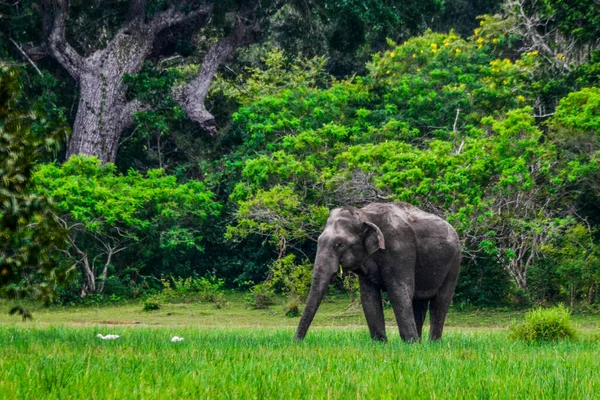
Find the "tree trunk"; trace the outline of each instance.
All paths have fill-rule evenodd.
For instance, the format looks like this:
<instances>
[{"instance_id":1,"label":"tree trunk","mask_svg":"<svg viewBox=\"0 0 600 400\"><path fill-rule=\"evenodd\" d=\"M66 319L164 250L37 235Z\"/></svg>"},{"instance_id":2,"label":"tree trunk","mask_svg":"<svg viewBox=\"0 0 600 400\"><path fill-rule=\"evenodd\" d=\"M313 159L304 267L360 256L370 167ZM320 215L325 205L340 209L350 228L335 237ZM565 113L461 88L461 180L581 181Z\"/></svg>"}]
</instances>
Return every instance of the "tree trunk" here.
<instances>
[{"instance_id":1,"label":"tree trunk","mask_svg":"<svg viewBox=\"0 0 600 400\"><path fill-rule=\"evenodd\" d=\"M123 81L124 75L138 72L152 45L155 34L148 26L141 24L133 24L126 29L119 31L107 47L103 51L98 51L83 60L83 66L79 72L80 98L72 136L68 146L67 157L78 154L96 156L104 162L115 162L120 136L123 131L134 122L133 116L135 112L141 110L142 104L136 101L127 103L126 98L126 87Z\"/></svg>"},{"instance_id":2,"label":"tree trunk","mask_svg":"<svg viewBox=\"0 0 600 400\"><path fill-rule=\"evenodd\" d=\"M85 281L82 287L81 296L82 298L87 296L89 293L93 293L96 291L96 287L94 271L91 269L87 253L85 253L83 257L82 264L82 268L84 273Z\"/></svg>"},{"instance_id":3,"label":"tree trunk","mask_svg":"<svg viewBox=\"0 0 600 400\"><path fill-rule=\"evenodd\" d=\"M126 102L126 87L123 81L124 75L138 73L158 34L166 28L198 16L207 16L212 10L212 3L204 4L189 12L185 13L172 8L162 12L149 22L145 21L146 0L130 0L130 22L120 29L106 47L86 57L82 57L68 43L65 36L65 30L68 14L68 0L44 0L41 6L44 31L48 34L48 51L69 73L80 86L80 98L72 136L67 149L67 157L78 154L96 156L104 162L114 162L121 133L126 128L134 122L133 115L143 107L139 101Z\"/></svg>"},{"instance_id":4,"label":"tree trunk","mask_svg":"<svg viewBox=\"0 0 600 400\"><path fill-rule=\"evenodd\" d=\"M100 283L98 287L98 293L103 293L106 281L107 281L108 273L108 268L111 262L112 257L113 253L112 249L108 251L107 258L107 259L103 268L101 279Z\"/></svg>"},{"instance_id":5,"label":"tree trunk","mask_svg":"<svg viewBox=\"0 0 600 400\"><path fill-rule=\"evenodd\" d=\"M68 146L67 157L80 154L95 156L104 162L114 162L121 133L127 126L129 121L125 120L122 114L126 104L124 89L121 77L107 77L100 71L93 71L93 73L86 73L82 75L80 83L80 99L71 139Z\"/></svg>"}]
</instances>

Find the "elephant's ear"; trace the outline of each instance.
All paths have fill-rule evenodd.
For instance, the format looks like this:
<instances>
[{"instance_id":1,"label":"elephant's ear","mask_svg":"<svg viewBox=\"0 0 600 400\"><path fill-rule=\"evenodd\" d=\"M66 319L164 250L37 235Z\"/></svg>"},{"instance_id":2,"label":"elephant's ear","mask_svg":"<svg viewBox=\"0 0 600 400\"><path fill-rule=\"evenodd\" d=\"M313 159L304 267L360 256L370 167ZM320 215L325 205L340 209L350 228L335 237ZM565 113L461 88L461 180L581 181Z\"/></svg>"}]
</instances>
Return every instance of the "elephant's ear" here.
<instances>
[{"instance_id":1,"label":"elephant's ear","mask_svg":"<svg viewBox=\"0 0 600 400\"><path fill-rule=\"evenodd\" d=\"M370 222L364 222L366 230L364 235L364 239L365 247L368 253L371 254L380 249L385 249L385 242L384 237L381 231L378 226Z\"/></svg>"}]
</instances>

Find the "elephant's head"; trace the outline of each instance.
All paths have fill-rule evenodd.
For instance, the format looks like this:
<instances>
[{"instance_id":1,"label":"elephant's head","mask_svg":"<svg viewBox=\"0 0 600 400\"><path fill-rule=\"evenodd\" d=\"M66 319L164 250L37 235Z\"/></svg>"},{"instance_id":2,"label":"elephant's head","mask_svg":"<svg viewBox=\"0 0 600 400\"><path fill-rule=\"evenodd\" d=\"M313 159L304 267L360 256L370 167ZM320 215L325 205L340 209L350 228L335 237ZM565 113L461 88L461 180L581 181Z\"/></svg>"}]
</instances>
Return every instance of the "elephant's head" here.
<instances>
[{"instance_id":1,"label":"elephant's head","mask_svg":"<svg viewBox=\"0 0 600 400\"><path fill-rule=\"evenodd\" d=\"M378 250L385 248L384 236L379 228L373 223L369 221L365 213L359 209L351 207L334 209L330 214L323 232L319 237L311 287L308 297L306 307L301 318L295 337L298 341L303 339L326 292L329 284L338 271L340 264L344 270L352 271L360 269L366 257Z\"/></svg>"}]
</instances>

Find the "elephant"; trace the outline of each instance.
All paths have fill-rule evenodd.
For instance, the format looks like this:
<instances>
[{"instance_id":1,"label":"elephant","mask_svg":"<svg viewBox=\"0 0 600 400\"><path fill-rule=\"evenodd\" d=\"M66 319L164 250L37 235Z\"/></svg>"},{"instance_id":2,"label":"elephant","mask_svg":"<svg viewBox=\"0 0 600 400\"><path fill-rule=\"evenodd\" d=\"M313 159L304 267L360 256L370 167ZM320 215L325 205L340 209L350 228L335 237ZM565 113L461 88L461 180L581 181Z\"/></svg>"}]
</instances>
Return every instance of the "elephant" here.
<instances>
[{"instance_id":1,"label":"elephant","mask_svg":"<svg viewBox=\"0 0 600 400\"><path fill-rule=\"evenodd\" d=\"M330 213L324 230L318 239L312 282L305 307L294 338L298 340L303 340L332 279L337 274L340 264L344 272L350 271L358 275L361 301L371 338L380 341L387 341L381 292L386 290L398 324L401 338L406 342L420 341L423 325L428 307L430 314L430 340L441 340L445 320L457 283L461 260L461 249L459 237L455 229L443 219L406 203L372 203L363 208L347 207L333 209Z\"/></svg>"}]
</instances>

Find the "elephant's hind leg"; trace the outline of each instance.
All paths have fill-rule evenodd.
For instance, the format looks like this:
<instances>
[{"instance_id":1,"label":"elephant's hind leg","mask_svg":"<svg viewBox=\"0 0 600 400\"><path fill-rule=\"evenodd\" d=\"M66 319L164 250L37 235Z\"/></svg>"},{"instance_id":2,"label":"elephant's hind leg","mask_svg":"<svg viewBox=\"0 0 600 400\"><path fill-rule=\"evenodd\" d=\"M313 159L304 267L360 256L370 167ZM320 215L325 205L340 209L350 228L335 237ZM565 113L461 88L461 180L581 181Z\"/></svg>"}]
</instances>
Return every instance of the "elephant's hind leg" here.
<instances>
[{"instance_id":1,"label":"elephant's hind leg","mask_svg":"<svg viewBox=\"0 0 600 400\"><path fill-rule=\"evenodd\" d=\"M422 336L422 328L426 317L427 309L429 303L429 299L423 300L416 300L416 298L413 302L413 312L415 320L418 335L420 340Z\"/></svg>"},{"instance_id":2,"label":"elephant's hind leg","mask_svg":"<svg viewBox=\"0 0 600 400\"><path fill-rule=\"evenodd\" d=\"M359 277L360 293L362 306L370 332L371 338L378 341L387 341L387 337L385 331L385 321L384 317L381 293L380 289L367 280L362 277Z\"/></svg>"},{"instance_id":3,"label":"elephant's hind leg","mask_svg":"<svg viewBox=\"0 0 600 400\"><path fill-rule=\"evenodd\" d=\"M441 339L446 316L450 306L457 282L460 259L457 259L457 264L449 273L437 294L430 302L430 340L437 340Z\"/></svg>"}]
</instances>

